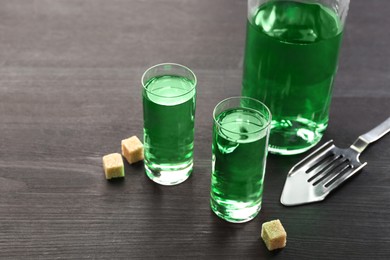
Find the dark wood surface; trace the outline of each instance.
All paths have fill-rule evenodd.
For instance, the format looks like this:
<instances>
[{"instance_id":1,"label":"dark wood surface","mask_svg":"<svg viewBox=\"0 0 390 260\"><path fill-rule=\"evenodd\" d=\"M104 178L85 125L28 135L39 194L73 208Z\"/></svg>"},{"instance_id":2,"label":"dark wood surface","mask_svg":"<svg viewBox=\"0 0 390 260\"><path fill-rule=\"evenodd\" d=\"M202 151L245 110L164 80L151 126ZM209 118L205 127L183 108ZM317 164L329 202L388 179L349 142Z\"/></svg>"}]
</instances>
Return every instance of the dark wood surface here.
<instances>
[{"instance_id":1,"label":"dark wood surface","mask_svg":"<svg viewBox=\"0 0 390 260\"><path fill-rule=\"evenodd\" d=\"M367 149L361 159L369 163L365 169L321 203L289 208L278 203L288 170L305 155L283 157L270 155L267 167L262 211L257 218L247 224L230 224L217 218L209 208L212 109L219 100L240 93L246 18L246 1L230 0L131 0L71 0L30 1L0 0L0 259L131 259L135 258L270 259L390 259L390 135ZM196 124L195 166L193 176L184 183L173 187L164 187L153 183L144 175L142 163L126 167L126 177L124 181L109 182L105 180L100 159L104 154L120 151L120 140L131 135L142 136L142 113L140 77L146 68L161 62L177 62L188 66L194 70L199 79ZM390 55L388 27L390 23L390 2L375 0L352 0L341 55L328 128L322 142L333 138L337 144L346 148L358 136L388 117L390 113ZM262 222L280 218L288 232L288 244L284 250L269 253L259 238Z\"/></svg>"}]
</instances>

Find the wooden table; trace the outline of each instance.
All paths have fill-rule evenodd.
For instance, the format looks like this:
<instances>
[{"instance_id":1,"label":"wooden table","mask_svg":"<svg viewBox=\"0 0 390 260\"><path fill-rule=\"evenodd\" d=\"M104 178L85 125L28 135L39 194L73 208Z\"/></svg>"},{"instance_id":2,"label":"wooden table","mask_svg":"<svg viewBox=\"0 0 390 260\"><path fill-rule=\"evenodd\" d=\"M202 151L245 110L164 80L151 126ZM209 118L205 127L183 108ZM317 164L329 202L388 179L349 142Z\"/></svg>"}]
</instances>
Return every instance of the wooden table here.
<instances>
[{"instance_id":1,"label":"wooden table","mask_svg":"<svg viewBox=\"0 0 390 260\"><path fill-rule=\"evenodd\" d=\"M246 0L158 0L154 1L132 0L72 0L28 1L0 0L0 258L5 259L85 259L181 258L226 259L390 259L390 135L371 146L360 159L369 163L363 171L321 203L297 207L283 207L279 200L287 172L303 155L284 157L270 155L268 160L262 211L258 217L246 224L230 224L217 218L209 209L212 109L223 98L240 94L245 34ZM120 140L131 135L142 136L141 75L147 67L162 62L175 62L187 65L195 71L199 80L196 125L195 167L192 177L182 184L174 187L164 187L153 183L144 175L142 163L126 167L126 177L124 181L108 182L103 175L101 158L104 154L120 151ZM333 138L338 145L346 147L358 136L388 117L390 113L390 55L388 27L390 23L390 2L375 0L353 0L351 4L332 104L329 126L322 142ZM288 243L286 249L274 253L268 252L259 237L262 222L277 218L281 219L288 233Z\"/></svg>"}]
</instances>

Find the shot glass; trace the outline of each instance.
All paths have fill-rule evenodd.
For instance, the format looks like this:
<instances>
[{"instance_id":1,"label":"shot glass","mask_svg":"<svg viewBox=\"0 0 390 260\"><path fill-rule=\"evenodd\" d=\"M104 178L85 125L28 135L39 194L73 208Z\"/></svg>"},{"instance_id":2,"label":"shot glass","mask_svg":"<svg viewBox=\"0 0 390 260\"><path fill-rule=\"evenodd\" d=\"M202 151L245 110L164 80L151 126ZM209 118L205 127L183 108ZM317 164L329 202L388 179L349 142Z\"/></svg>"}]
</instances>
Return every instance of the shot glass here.
<instances>
[{"instance_id":1,"label":"shot glass","mask_svg":"<svg viewBox=\"0 0 390 260\"><path fill-rule=\"evenodd\" d=\"M178 184L184 181L190 176L193 166L194 127L196 100L196 90L197 80L195 75L191 70L184 66L172 63L165 63L156 65L146 70L142 77L143 92L142 90L143 102L144 130L144 162L146 175L154 182L164 185L173 185Z\"/></svg>"},{"instance_id":2,"label":"shot glass","mask_svg":"<svg viewBox=\"0 0 390 260\"><path fill-rule=\"evenodd\" d=\"M210 200L211 208L217 216L229 222L238 223L246 222L252 219L257 215L261 208L265 170L271 119L271 114L268 108L264 104L257 100L246 97L233 97L221 101L215 108L213 114L214 121L213 128L212 157L211 198Z\"/></svg>"}]
</instances>

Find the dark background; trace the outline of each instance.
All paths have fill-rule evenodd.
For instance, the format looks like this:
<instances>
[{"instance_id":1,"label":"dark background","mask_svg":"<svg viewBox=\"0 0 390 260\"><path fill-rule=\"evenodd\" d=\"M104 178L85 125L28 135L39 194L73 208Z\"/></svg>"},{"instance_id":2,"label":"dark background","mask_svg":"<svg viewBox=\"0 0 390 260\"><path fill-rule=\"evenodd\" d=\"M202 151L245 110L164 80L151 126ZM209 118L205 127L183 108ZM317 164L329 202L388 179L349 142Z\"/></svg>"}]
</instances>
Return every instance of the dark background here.
<instances>
[{"instance_id":1,"label":"dark background","mask_svg":"<svg viewBox=\"0 0 390 260\"><path fill-rule=\"evenodd\" d=\"M0 259L100 258L105 259L133 258L284 259L390 259L390 135L384 138L366 150L361 160L369 162L362 172L320 203L290 208L281 206L279 199L288 170L305 155L285 157L269 155L262 211L258 217L246 224L230 224L217 218L209 208L212 109L219 100L240 94L246 19L246 0L127 0L33 0L0 0ZM190 67L198 76L198 89L196 129L195 168L191 178L179 186L165 187L153 183L144 175L142 163L126 167L125 181L109 182L104 179L101 160L104 154L120 151L120 140L133 135L142 136L141 74L150 66L162 62L177 62ZM347 147L359 136L388 117L390 113L389 71L390 65L389 31L390 21L390 1L376 0L353 0L350 7L334 92L329 126L322 142L333 138L338 146ZM259 237L262 222L280 218L288 233L287 248L277 252L268 252Z\"/></svg>"}]
</instances>

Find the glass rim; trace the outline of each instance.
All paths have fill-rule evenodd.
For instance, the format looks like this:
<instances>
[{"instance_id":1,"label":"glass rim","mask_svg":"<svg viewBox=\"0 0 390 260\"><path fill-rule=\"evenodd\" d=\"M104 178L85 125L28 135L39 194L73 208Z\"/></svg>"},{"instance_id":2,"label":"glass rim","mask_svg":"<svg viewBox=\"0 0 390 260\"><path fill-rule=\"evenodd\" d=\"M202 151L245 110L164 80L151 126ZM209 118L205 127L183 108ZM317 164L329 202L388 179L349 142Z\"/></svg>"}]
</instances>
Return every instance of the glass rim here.
<instances>
[{"instance_id":1,"label":"glass rim","mask_svg":"<svg viewBox=\"0 0 390 260\"><path fill-rule=\"evenodd\" d=\"M224 130L225 131L236 134L240 134L240 132L232 131L223 127L217 120L216 117L216 111L217 107L221 105L223 103L231 100L240 99L244 99L254 101L254 102L259 104L266 109L267 113L268 113L269 117L267 120L267 123L258 130L251 132L246 133L249 134L253 134L258 133L263 131L269 127L272 121L272 115L270 109L262 102L256 99L250 97L242 96L236 96L232 97L226 98L220 101L215 107L213 111L213 118L214 122L219 128ZM247 108L254 110L259 113L263 116L265 114L260 111L256 109L251 108Z\"/></svg>"},{"instance_id":2,"label":"glass rim","mask_svg":"<svg viewBox=\"0 0 390 260\"><path fill-rule=\"evenodd\" d=\"M191 92L195 90L197 85L197 78L195 74L192 70L185 66L177 63L172 63L168 62L166 63L160 63L150 67L147 69L146 69L141 78L141 83L145 91L155 96L156 96L169 99L170 98L176 98L187 95ZM165 65L169 65L179 67L189 72L194 78L194 83L192 88L184 93L179 95L173 96L169 96L160 95L156 94L151 91L147 89L144 83L144 79L146 75L146 73L153 69L157 67L163 66ZM170 74L165 74L168 75Z\"/></svg>"}]
</instances>

